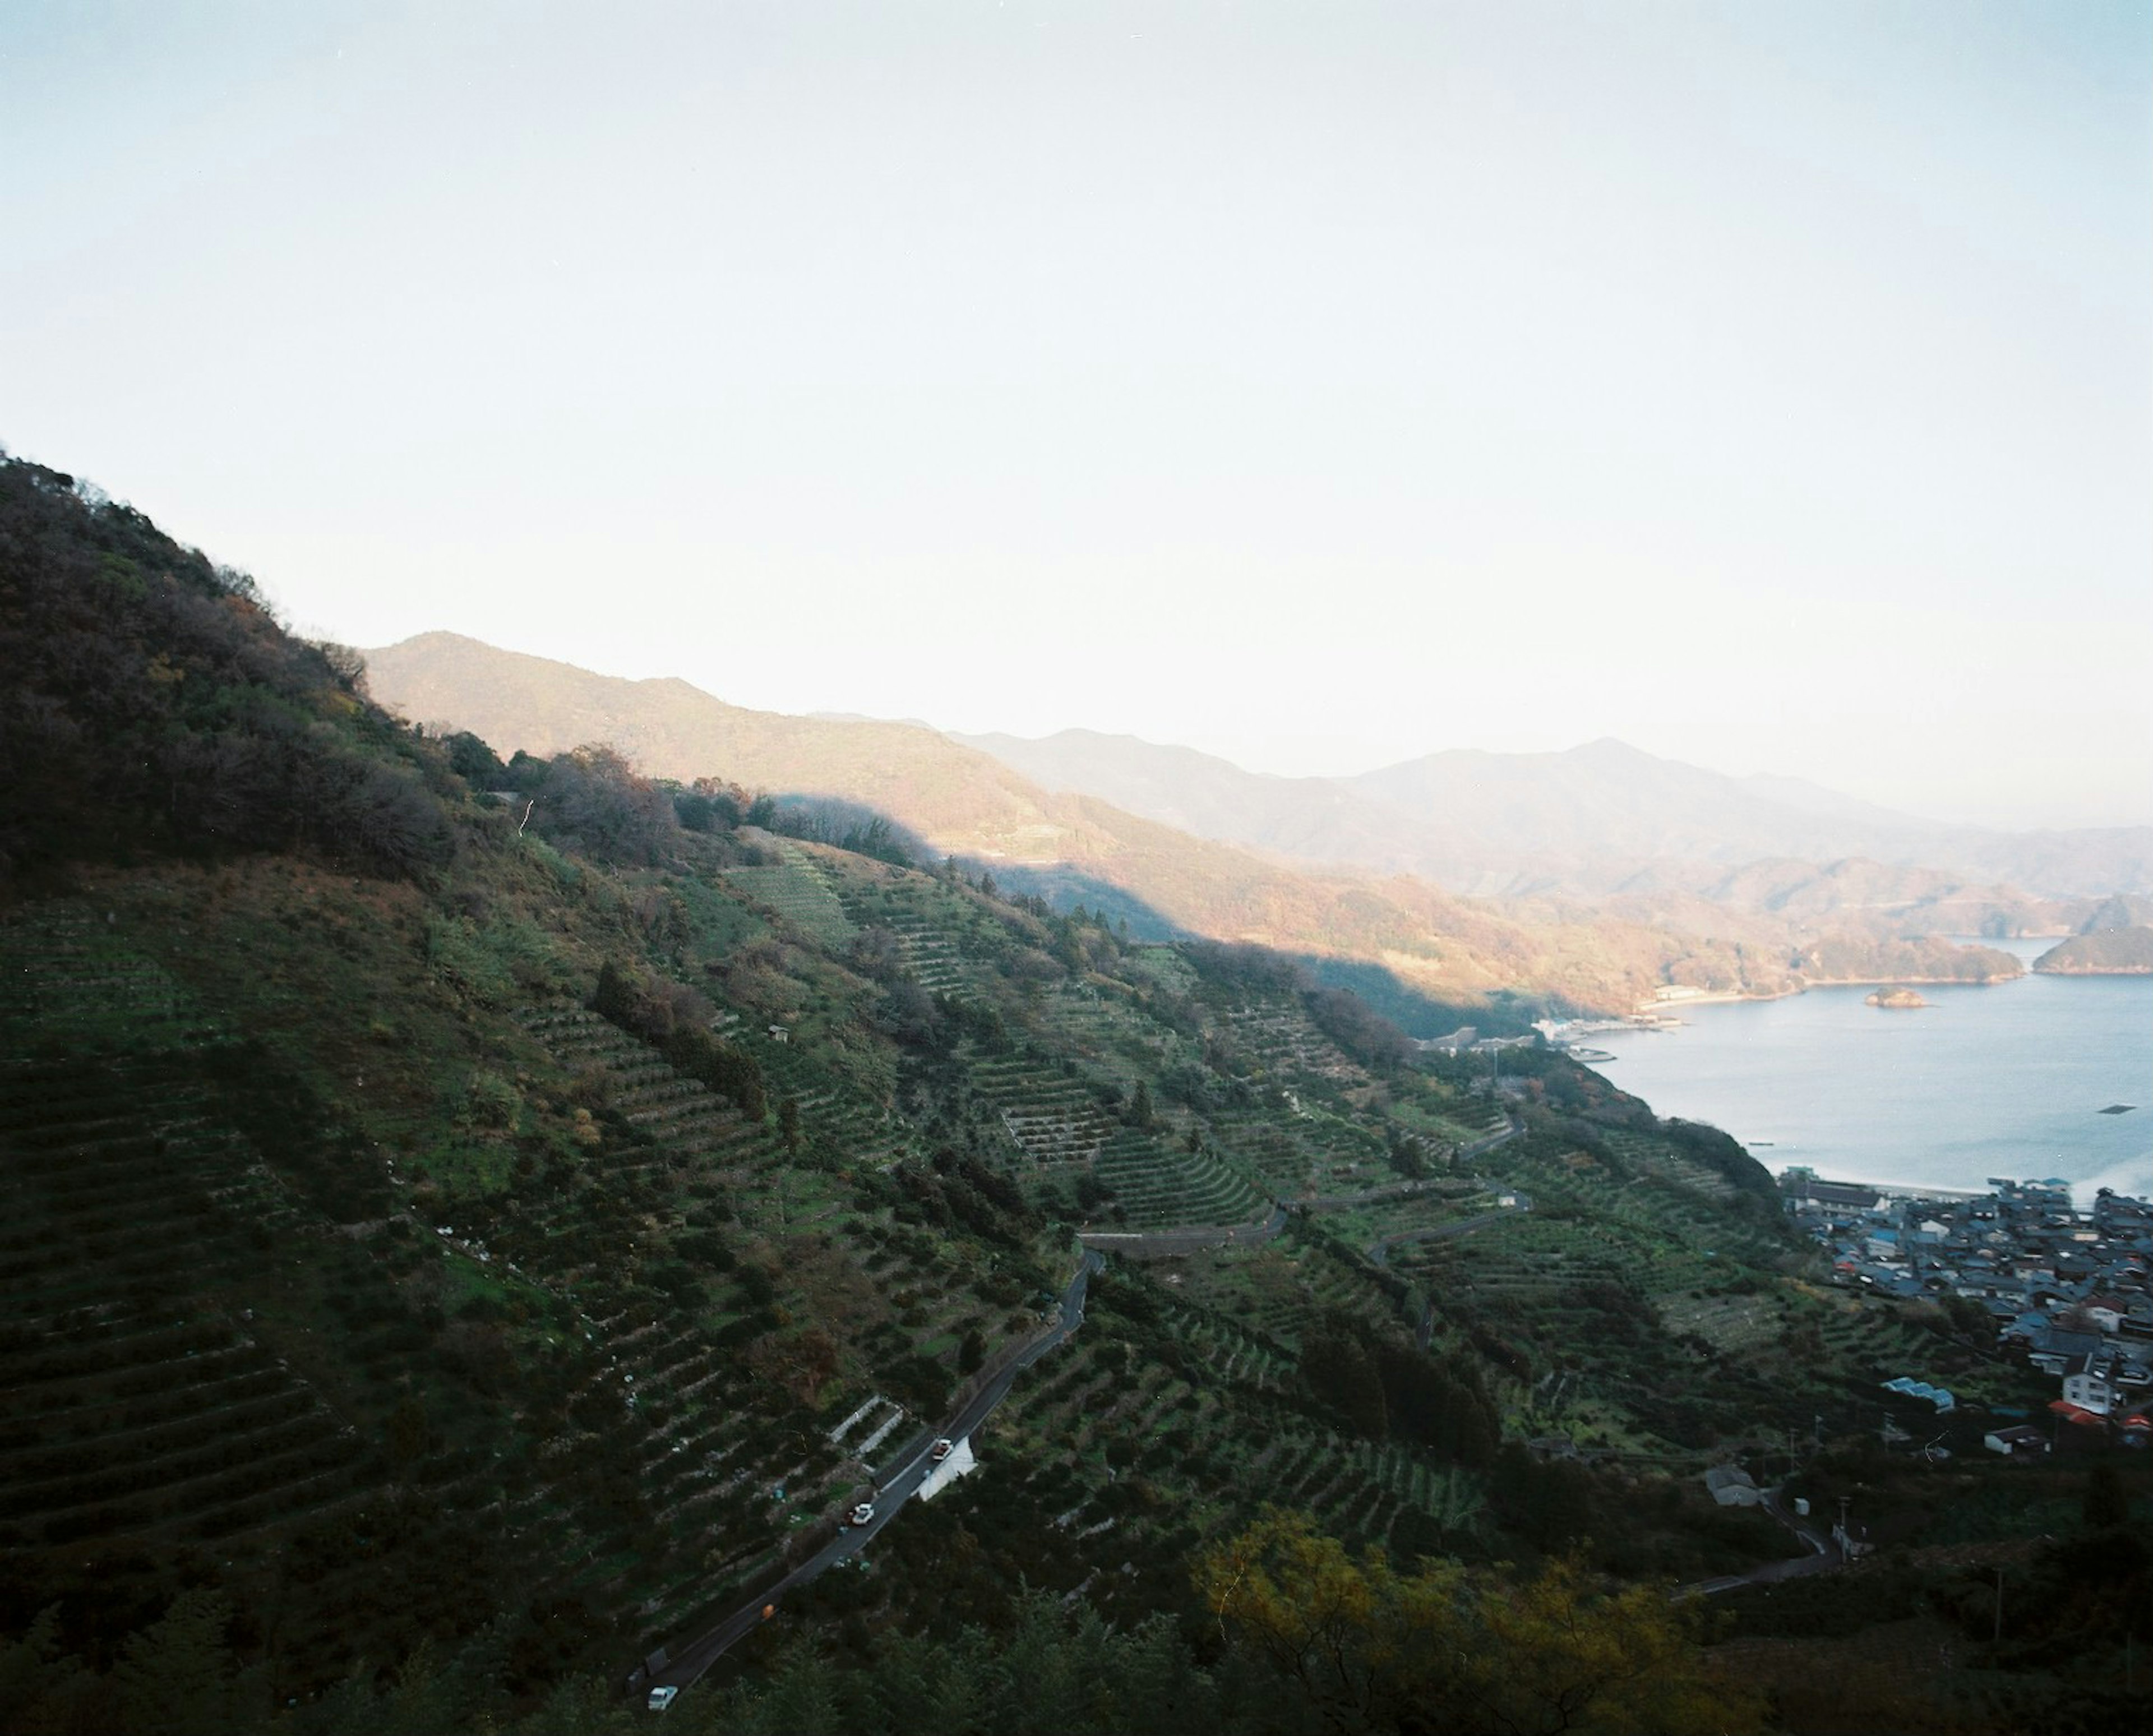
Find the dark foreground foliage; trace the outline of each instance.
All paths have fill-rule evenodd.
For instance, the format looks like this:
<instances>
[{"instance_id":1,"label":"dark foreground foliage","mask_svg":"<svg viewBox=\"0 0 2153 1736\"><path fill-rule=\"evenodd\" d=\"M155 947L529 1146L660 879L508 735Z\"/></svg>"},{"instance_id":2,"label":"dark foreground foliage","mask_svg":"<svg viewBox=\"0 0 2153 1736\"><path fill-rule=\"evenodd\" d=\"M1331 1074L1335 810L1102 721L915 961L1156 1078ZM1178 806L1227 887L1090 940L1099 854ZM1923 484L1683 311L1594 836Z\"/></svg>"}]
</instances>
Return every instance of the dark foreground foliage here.
<instances>
[{"instance_id":1,"label":"dark foreground foliage","mask_svg":"<svg viewBox=\"0 0 2153 1736\"><path fill-rule=\"evenodd\" d=\"M0 779L10 793L0 813L0 880L89 853L121 861L168 849L206 857L232 851L299 848L379 874L413 875L444 860L450 837L419 756L400 730L364 700L349 654L294 639L278 629L251 578L177 545L132 508L107 501L64 474L21 461L0 460Z\"/></svg>"}]
</instances>

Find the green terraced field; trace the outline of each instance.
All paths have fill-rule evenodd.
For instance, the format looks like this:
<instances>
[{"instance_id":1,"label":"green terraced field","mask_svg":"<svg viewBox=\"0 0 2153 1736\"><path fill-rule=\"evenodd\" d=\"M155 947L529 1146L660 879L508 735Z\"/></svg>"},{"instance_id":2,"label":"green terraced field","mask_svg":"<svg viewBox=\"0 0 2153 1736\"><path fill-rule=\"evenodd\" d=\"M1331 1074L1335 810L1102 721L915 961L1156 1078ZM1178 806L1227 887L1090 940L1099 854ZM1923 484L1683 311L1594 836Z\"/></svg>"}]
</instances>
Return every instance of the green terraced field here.
<instances>
[{"instance_id":1,"label":"green terraced field","mask_svg":"<svg viewBox=\"0 0 2153 1736\"><path fill-rule=\"evenodd\" d=\"M801 933L832 945L842 946L853 939L856 928L818 863L808 852L786 840L774 839L771 846L782 859L776 865L728 868L725 873L725 882L735 891Z\"/></svg>"}]
</instances>

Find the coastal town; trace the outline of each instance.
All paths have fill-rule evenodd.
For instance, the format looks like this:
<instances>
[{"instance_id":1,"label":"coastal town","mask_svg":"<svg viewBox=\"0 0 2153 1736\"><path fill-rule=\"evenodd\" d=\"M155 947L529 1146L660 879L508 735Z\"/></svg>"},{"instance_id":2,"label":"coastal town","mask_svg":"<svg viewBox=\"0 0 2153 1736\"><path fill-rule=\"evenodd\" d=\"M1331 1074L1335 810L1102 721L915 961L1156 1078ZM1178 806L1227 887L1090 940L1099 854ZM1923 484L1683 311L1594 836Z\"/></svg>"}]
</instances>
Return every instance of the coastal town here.
<instances>
[{"instance_id":1,"label":"coastal town","mask_svg":"<svg viewBox=\"0 0 2153 1736\"><path fill-rule=\"evenodd\" d=\"M1799 1166L1784 1171L1780 1182L1789 1216L1830 1253L1835 1281L1891 1297L1970 1304L1992 1316L1998 1342L2059 1384L2044 1419L2003 1419L1982 1438L1988 1449L2010 1457L2034 1456L2100 1442L2144 1448L2153 1438L2153 1204L2101 1188L2089 1209L2076 1207L2066 1181L1990 1178L1986 1194L1948 1194L1825 1179ZM1907 1399L1932 1403L1940 1415L1957 1408L1953 1393L1910 1375L1887 1384Z\"/></svg>"}]
</instances>

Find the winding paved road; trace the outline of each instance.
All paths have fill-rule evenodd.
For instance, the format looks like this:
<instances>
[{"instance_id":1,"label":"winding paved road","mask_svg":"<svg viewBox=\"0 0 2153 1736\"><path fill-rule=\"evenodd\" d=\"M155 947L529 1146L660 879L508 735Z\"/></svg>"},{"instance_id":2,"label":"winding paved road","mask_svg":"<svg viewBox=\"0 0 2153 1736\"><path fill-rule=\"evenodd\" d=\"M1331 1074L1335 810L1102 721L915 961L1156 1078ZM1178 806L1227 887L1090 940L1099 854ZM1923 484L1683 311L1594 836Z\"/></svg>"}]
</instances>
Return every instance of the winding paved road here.
<instances>
[{"instance_id":1,"label":"winding paved road","mask_svg":"<svg viewBox=\"0 0 2153 1736\"><path fill-rule=\"evenodd\" d=\"M905 1458L879 1469L874 1518L867 1526L842 1528L833 1540L776 1582L687 1644L658 1670L639 1669L629 1680L639 1699L657 1687L686 1688L700 1679L730 1647L761 1624L788 1592L863 1550L919 1489L931 1469L928 1456L934 1435L919 1437ZM985 1384L935 1434L961 1443L976 1429L1005 1397L1019 1375L1074 1332L1082 1323L1088 1279L1105 1265L1102 1255L1088 1249L1060 1303L1060 1316L1052 1330L1036 1340Z\"/></svg>"},{"instance_id":2,"label":"winding paved road","mask_svg":"<svg viewBox=\"0 0 2153 1736\"><path fill-rule=\"evenodd\" d=\"M1773 1583L1835 1571L1846 1565L1845 1557L1831 1539L1803 1518L1789 1513L1780 1503L1777 1490L1764 1491L1759 1504L1765 1512L1802 1541L1809 1551L1805 1555L1770 1562L1743 1574L1726 1576L1676 1588L1676 1596L1714 1596L1755 1584Z\"/></svg>"},{"instance_id":3,"label":"winding paved road","mask_svg":"<svg viewBox=\"0 0 2153 1736\"><path fill-rule=\"evenodd\" d=\"M1505 1107L1506 1126L1502 1130L1468 1143L1458 1149L1453 1160L1454 1162L1483 1154L1522 1133L1524 1126L1522 1117L1516 1110Z\"/></svg>"}]
</instances>

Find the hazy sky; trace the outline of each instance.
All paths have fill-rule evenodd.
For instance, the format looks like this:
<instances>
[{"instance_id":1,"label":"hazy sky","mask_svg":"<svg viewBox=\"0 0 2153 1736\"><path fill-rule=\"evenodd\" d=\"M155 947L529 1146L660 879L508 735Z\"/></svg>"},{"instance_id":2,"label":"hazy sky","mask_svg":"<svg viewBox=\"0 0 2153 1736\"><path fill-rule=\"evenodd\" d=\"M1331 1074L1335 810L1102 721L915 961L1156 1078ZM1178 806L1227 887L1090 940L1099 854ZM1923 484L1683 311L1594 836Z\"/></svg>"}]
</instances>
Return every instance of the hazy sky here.
<instances>
[{"instance_id":1,"label":"hazy sky","mask_svg":"<svg viewBox=\"0 0 2153 1736\"><path fill-rule=\"evenodd\" d=\"M214 556L251 569L300 629L368 645L440 627L617 675L678 674L740 705L863 712L1036 736L1076 724L1201 746L1265 771L1356 771L1440 748L1556 749L1606 734L1725 771L1779 771L1940 817L2017 822L2153 822L2153 4L1726 1L1723 4L982 3L126 5L0 3L0 442L94 480Z\"/></svg>"}]
</instances>

